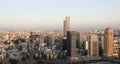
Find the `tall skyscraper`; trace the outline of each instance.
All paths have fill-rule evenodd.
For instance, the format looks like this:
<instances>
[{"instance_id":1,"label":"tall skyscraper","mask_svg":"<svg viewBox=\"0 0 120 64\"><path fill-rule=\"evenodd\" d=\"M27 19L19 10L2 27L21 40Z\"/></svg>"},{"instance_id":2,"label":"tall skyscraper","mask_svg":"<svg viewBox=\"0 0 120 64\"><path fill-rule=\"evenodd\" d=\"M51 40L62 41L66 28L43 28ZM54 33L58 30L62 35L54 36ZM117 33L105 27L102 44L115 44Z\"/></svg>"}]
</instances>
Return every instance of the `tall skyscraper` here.
<instances>
[{"instance_id":1,"label":"tall skyscraper","mask_svg":"<svg viewBox=\"0 0 120 64\"><path fill-rule=\"evenodd\" d=\"M67 31L70 31L70 17L68 16L67 15L64 21L64 34L63 32L65 38L66 36L67 38Z\"/></svg>"},{"instance_id":2,"label":"tall skyscraper","mask_svg":"<svg viewBox=\"0 0 120 64\"><path fill-rule=\"evenodd\" d=\"M99 54L99 46L98 39L97 35L90 35L89 38L89 48L88 52L90 53L87 53L91 56L98 56Z\"/></svg>"},{"instance_id":3,"label":"tall skyscraper","mask_svg":"<svg viewBox=\"0 0 120 64\"><path fill-rule=\"evenodd\" d=\"M103 54L105 57L109 57L113 56L113 30L110 28L106 28L104 34L104 49Z\"/></svg>"},{"instance_id":4,"label":"tall skyscraper","mask_svg":"<svg viewBox=\"0 0 120 64\"><path fill-rule=\"evenodd\" d=\"M70 31L70 17L68 16L66 16L63 24L64 24L63 27L63 36L62 49L63 51L67 49L66 46L67 48L67 31Z\"/></svg>"},{"instance_id":5,"label":"tall skyscraper","mask_svg":"<svg viewBox=\"0 0 120 64\"><path fill-rule=\"evenodd\" d=\"M76 32L74 31L68 31L67 34L67 55L70 60L78 60L77 54L76 51Z\"/></svg>"}]
</instances>

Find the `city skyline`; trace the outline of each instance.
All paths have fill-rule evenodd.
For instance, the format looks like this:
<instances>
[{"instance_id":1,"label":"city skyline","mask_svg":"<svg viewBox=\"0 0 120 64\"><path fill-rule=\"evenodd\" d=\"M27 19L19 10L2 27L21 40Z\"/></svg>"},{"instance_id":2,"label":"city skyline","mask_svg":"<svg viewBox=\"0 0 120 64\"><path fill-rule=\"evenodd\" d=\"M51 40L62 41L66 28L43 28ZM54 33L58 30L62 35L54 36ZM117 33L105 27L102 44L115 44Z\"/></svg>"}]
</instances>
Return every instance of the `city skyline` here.
<instances>
[{"instance_id":1,"label":"city skyline","mask_svg":"<svg viewBox=\"0 0 120 64\"><path fill-rule=\"evenodd\" d=\"M120 21L119 16L120 18L120 4L119 6L120 1L118 0L112 0L106 1L108 0L102 0L98 1L94 0L88 1L90 0L81 1L83 0L73 0L75 1L69 0L65 0L67 1L62 0L58 1L52 0L51 1L47 0L42 1L36 0L37 1L27 0L22 0L18 1L14 0L6 0L8 1L1 0L0 3L0 9L1 7L0 14L0 30L35 30L62 30L63 22L65 16L70 16L70 21L71 29L78 30L89 30L93 29L104 30L105 28L110 26L111 27L114 29L119 29L120 25L119 26Z\"/></svg>"}]
</instances>

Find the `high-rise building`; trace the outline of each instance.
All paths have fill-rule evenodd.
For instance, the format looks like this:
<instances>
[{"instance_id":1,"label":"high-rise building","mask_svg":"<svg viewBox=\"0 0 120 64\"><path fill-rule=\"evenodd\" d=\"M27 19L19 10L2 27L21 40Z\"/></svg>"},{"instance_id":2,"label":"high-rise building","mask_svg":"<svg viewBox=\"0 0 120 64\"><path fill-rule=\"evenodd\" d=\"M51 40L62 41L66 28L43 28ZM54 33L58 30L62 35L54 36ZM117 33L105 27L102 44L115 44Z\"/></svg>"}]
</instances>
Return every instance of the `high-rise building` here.
<instances>
[{"instance_id":1,"label":"high-rise building","mask_svg":"<svg viewBox=\"0 0 120 64\"><path fill-rule=\"evenodd\" d=\"M90 35L89 38L89 48L88 52L90 53L87 53L91 56L98 56L99 54L99 46L98 39L97 35Z\"/></svg>"},{"instance_id":2,"label":"high-rise building","mask_svg":"<svg viewBox=\"0 0 120 64\"><path fill-rule=\"evenodd\" d=\"M63 37L62 42L62 51L68 50L67 49L67 38L65 37Z\"/></svg>"},{"instance_id":3,"label":"high-rise building","mask_svg":"<svg viewBox=\"0 0 120 64\"><path fill-rule=\"evenodd\" d=\"M54 46L55 44L55 33L54 32L51 34L52 40L51 46Z\"/></svg>"},{"instance_id":4,"label":"high-rise building","mask_svg":"<svg viewBox=\"0 0 120 64\"><path fill-rule=\"evenodd\" d=\"M104 37L102 33L99 37L99 43L100 41L99 46L99 55L102 56L103 56L104 44Z\"/></svg>"},{"instance_id":5,"label":"high-rise building","mask_svg":"<svg viewBox=\"0 0 120 64\"><path fill-rule=\"evenodd\" d=\"M78 31L76 36L77 38L76 42L76 46L79 50L80 48L80 33Z\"/></svg>"},{"instance_id":6,"label":"high-rise building","mask_svg":"<svg viewBox=\"0 0 120 64\"><path fill-rule=\"evenodd\" d=\"M89 49L89 45L88 47L89 44L88 41L84 41L82 47L83 45L83 50L88 50Z\"/></svg>"},{"instance_id":7,"label":"high-rise building","mask_svg":"<svg viewBox=\"0 0 120 64\"><path fill-rule=\"evenodd\" d=\"M88 54L89 47L89 43L86 39L86 41L83 41L82 46L81 46L83 50L81 51L80 51L82 55L83 55L87 56Z\"/></svg>"},{"instance_id":8,"label":"high-rise building","mask_svg":"<svg viewBox=\"0 0 120 64\"><path fill-rule=\"evenodd\" d=\"M45 42L46 42L48 47L50 47L54 46L55 42L55 33L53 31L51 34L46 36L45 38Z\"/></svg>"},{"instance_id":9,"label":"high-rise building","mask_svg":"<svg viewBox=\"0 0 120 64\"><path fill-rule=\"evenodd\" d=\"M65 38L67 35L67 31L70 31L70 17L68 16L67 15L64 21L64 34L63 32Z\"/></svg>"},{"instance_id":10,"label":"high-rise building","mask_svg":"<svg viewBox=\"0 0 120 64\"><path fill-rule=\"evenodd\" d=\"M64 24L63 27L64 31L63 29L63 36L62 45L62 49L63 51L67 49L66 46L67 48L67 31L70 31L70 17L68 16L66 16L63 24Z\"/></svg>"},{"instance_id":11,"label":"high-rise building","mask_svg":"<svg viewBox=\"0 0 120 64\"><path fill-rule=\"evenodd\" d=\"M67 34L67 55L70 60L78 60L76 49L76 32L74 31L68 31Z\"/></svg>"},{"instance_id":12,"label":"high-rise building","mask_svg":"<svg viewBox=\"0 0 120 64\"><path fill-rule=\"evenodd\" d=\"M49 48L50 46L51 48L52 41L52 37L49 35L48 34L45 38L45 42Z\"/></svg>"},{"instance_id":13,"label":"high-rise building","mask_svg":"<svg viewBox=\"0 0 120 64\"><path fill-rule=\"evenodd\" d=\"M104 36L101 36L100 39L101 48L104 49Z\"/></svg>"},{"instance_id":14,"label":"high-rise building","mask_svg":"<svg viewBox=\"0 0 120 64\"><path fill-rule=\"evenodd\" d=\"M103 54L105 57L109 57L113 56L113 30L110 28L106 28L104 32L104 47Z\"/></svg>"},{"instance_id":15,"label":"high-rise building","mask_svg":"<svg viewBox=\"0 0 120 64\"><path fill-rule=\"evenodd\" d=\"M119 34L115 34L115 33L114 31L114 35L113 46L113 57L117 57L116 58L120 57L119 53L120 55L120 42L119 44L120 38L119 37L120 35Z\"/></svg>"},{"instance_id":16,"label":"high-rise building","mask_svg":"<svg viewBox=\"0 0 120 64\"><path fill-rule=\"evenodd\" d=\"M33 45L31 43L29 48L30 50L30 64L33 64L34 63L33 58L34 55L33 52L34 54L33 49Z\"/></svg>"}]
</instances>

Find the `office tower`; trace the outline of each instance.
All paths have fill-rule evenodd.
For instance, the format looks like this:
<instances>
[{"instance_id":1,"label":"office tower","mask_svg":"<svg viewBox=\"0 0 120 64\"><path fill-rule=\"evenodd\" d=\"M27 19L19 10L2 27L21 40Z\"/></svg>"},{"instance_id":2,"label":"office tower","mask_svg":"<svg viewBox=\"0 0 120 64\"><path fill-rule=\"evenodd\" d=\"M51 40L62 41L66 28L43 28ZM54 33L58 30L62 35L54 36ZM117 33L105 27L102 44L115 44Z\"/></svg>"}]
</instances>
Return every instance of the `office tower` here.
<instances>
[{"instance_id":1,"label":"office tower","mask_svg":"<svg viewBox=\"0 0 120 64\"><path fill-rule=\"evenodd\" d=\"M74 31L68 31L67 34L67 58L69 58L71 60L78 60L77 54L76 51L76 32Z\"/></svg>"},{"instance_id":2,"label":"office tower","mask_svg":"<svg viewBox=\"0 0 120 64\"><path fill-rule=\"evenodd\" d=\"M45 42L48 47L49 45L49 37L50 39L49 35L46 35L44 39Z\"/></svg>"},{"instance_id":3,"label":"office tower","mask_svg":"<svg viewBox=\"0 0 120 64\"><path fill-rule=\"evenodd\" d=\"M104 37L102 33L99 38L99 43L100 41L99 48L99 55L102 56L103 56L104 44Z\"/></svg>"},{"instance_id":4,"label":"office tower","mask_svg":"<svg viewBox=\"0 0 120 64\"><path fill-rule=\"evenodd\" d=\"M53 38L49 35L47 35L45 39L45 43L46 42L48 47L51 47L52 39Z\"/></svg>"},{"instance_id":5,"label":"office tower","mask_svg":"<svg viewBox=\"0 0 120 64\"><path fill-rule=\"evenodd\" d=\"M91 56L98 56L99 54L99 46L98 39L97 35L90 35L89 38L89 48L88 52L90 53L87 53Z\"/></svg>"},{"instance_id":6,"label":"office tower","mask_svg":"<svg viewBox=\"0 0 120 64\"><path fill-rule=\"evenodd\" d=\"M34 63L33 59L34 60L33 58L34 54L33 49L33 45L31 43L29 48L30 50L30 64L33 64Z\"/></svg>"},{"instance_id":7,"label":"office tower","mask_svg":"<svg viewBox=\"0 0 120 64\"><path fill-rule=\"evenodd\" d=\"M106 28L104 32L104 49L103 54L105 57L109 57L113 56L113 30L110 28Z\"/></svg>"},{"instance_id":8,"label":"office tower","mask_svg":"<svg viewBox=\"0 0 120 64\"><path fill-rule=\"evenodd\" d=\"M67 31L70 31L70 17L68 16L67 15L64 21L64 34L63 32L65 38L67 35Z\"/></svg>"},{"instance_id":9,"label":"office tower","mask_svg":"<svg viewBox=\"0 0 120 64\"><path fill-rule=\"evenodd\" d=\"M51 35L52 39L51 46L54 46L55 44L55 34L54 31Z\"/></svg>"},{"instance_id":10,"label":"office tower","mask_svg":"<svg viewBox=\"0 0 120 64\"><path fill-rule=\"evenodd\" d=\"M67 45L67 31L70 31L70 17L68 16L66 16L64 22L64 26L63 24L64 28L63 26L64 31L63 29L63 36L62 45L62 49L64 52L67 48L66 49Z\"/></svg>"},{"instance_id":11,"label":"office tower","mask_svg":"<svg viewBox=\"0 0 120 64\"><path fill-rule=\"evenodd\" d=\"M65 37L63 37L62 42L62 51L68 50L67 49L67 38Z\"/></svg>"},{"instance_id":12,"label":"office tower","mask_svg":"<svg viewBox=\"0 0 120 64\"><path fill-rule=\"evenodd\" d=\"M100 44L102 45L100 45L103 50L104 48L104 36L102 35L99 40L100 40Z\"/></svg>"},{"instance_id":13,"label":"office tower","mask_svg":"<svg viewBox=\"0 0 120 64\"><path fill-rule=\"evenodd\" d=\"M51 33L51 35L47 35L45 38L45 42L46 42L48 47L52 47L55 43L55 33Z\"/></svg>"},{"instance_id":14,"label":"office tower","mask_svg":"<svg viewBox=\"0 0 120 64\"><path fill-rule=\"evenodd\" d=\"M80 33L78 31L76 34L76 39L77 37L76 42L76 46L79 50L80 48Z\"/></svg>"},{"instance_id":15,"label":"office tower","mask_svg":"<svg viewBox=\"0 0 120 64\"><path fill-rule=\"evenodd\" d=\"M120 57L120 40L119 36L120 36L118 32L117 34L115 30L114 32L114 36L113 45L113 57L118 57L116 58Z\"/></svg>"},{"instance_id":16,"label":"office tower","mask_svg":"<svg viewBox=\"0 0 120 64\"><path fill-rule=\"evenodd\" d=\"M88 50L89 46L87 45L89 45L88 41L84 41L83 44L83 50Z\"/></svg>"},{"instance_id":17,"label":"office tower","mask_svg":"<svg viewBox=\"0 0 120 64\"><path fill-rule=\"evenodd\" d=\"M87 40L85 41L83 41L82 46L81 46L83 50L81 51L80 51L82 55L83 55L87 56L88 54L89 44Z\"/></svg>"}]
</instances>

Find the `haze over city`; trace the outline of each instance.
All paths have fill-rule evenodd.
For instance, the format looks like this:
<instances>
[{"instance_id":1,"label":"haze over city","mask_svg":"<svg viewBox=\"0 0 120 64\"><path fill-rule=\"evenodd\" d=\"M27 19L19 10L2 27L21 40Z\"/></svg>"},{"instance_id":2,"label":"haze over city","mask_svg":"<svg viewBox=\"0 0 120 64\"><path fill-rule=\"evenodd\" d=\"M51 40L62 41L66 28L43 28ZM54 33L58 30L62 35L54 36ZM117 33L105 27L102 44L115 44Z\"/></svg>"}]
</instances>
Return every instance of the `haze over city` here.
<instances>
[{"instance_id":1,"label":"haze over city","mask_svg":"<svg viewBox=\"0 0 120 64\"><path fill-rule=\"evenodd\" d=\"M75 30L87 30L96 29L100 29L104 30L105 28L109 26L114 29L118 29L120 26L120 18L119 20L120 14L120 0L73 0L52 0L0 0L0 30L33 30L31 29L40 30L62 30L63 22L65 16L70 16L71 28L71 29L73 28Z\"/></svg>"},{"instance_id":2,"label":"haze over city","mask_svg":"<svg viewBox=\"0 0 120 64\"><path fill-rule=\"evenodd\" d=\"M0 0L0 64L120 64L120 24L120 0Z\"/></svg>"}]
</instances>

